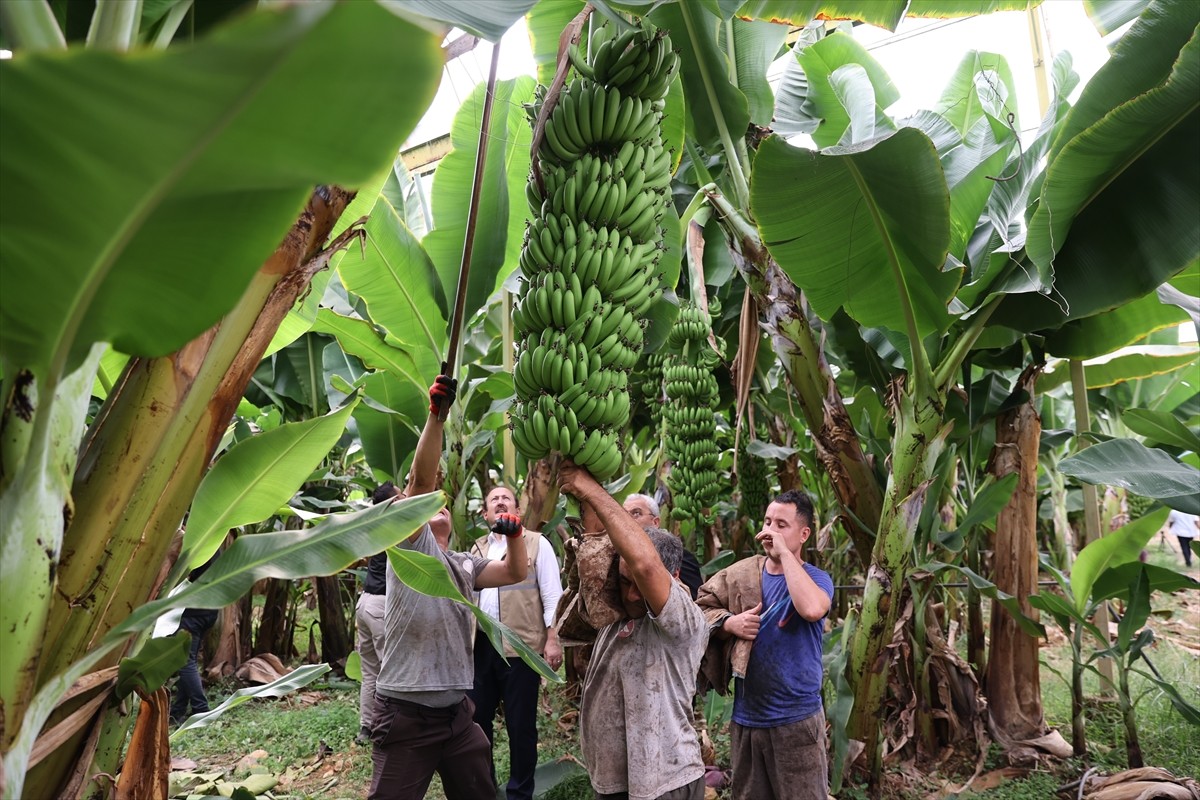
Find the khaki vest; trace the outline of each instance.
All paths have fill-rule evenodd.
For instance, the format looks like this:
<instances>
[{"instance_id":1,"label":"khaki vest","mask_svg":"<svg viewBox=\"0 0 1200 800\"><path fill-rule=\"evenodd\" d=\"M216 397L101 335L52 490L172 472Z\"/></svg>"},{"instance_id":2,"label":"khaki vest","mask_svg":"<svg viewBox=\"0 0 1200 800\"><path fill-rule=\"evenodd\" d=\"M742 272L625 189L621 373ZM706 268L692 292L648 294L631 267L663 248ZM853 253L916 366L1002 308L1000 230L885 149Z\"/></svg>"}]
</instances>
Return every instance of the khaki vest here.
<instances>
[{"instance_id":1,"label":"khaki vest","mask_svg":"<svg viewBox=\"0 0 1200 800\"><path fill-rule=\"evenodd\" d=\"M526 530L524 534L528 560L528 568L525 580L517 584L498 588L500 615L499 621L514 631L538 654L543 654L547 637L536 565L538 549L542 536L540 532ZM488 537L484 536L476 541L471 550L476 555L486 558ZM505 657L517 656L512 647L505 642ZM479 592L475 592L474 601L479 604Z\"/></svg>"}]
</instances>

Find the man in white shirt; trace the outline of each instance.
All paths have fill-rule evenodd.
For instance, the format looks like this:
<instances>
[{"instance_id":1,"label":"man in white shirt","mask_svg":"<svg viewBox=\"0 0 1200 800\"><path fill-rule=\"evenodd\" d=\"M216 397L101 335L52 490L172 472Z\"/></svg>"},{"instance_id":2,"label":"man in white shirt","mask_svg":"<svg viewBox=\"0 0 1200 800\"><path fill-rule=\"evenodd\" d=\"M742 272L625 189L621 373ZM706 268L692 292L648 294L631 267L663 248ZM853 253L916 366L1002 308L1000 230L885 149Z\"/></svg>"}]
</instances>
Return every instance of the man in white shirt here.
<instances>
[{"instance_id":1,"label":"man in white shirt","mask_svg":"<svg viewBox=\"0 0 1200 800\"><path fill-rule=\"evenodd\" d=\"M506 645L506 659L501 657L484 637L476 645L474 686L470 695L475 704L475 721L493 742L493 722L498 706L503 702L510 745L510 776L506 789L508 800L531 800L534 792L534 773L537 763L537 718L541 677ZM500 589L485 589L477 593L476 603L490 616L512 629L555 670L562 664L562 649L552 622L562 590L559 566L552 546L536 531L524 530L523 535L528 561L526 579L520 583ZM490 530L500 518L517 518L519 511L514 493L506 487L498 486L490 491L485 499L483 516ZM490 533L474 543L472 554L497 561L506 559L508 551L508 537Z\"/></svg>"},{"instance_id":2,"label":"man in white shirt","mask_svg":"<svg viewBox=\"0 0 1200 800\"><path fill-rule=\"evenodd\" d=\"M1192 555L1191 548L1192 540L1200 535L1200 520L1197 516L1172 508L1167 519L1167 526L1178 539L1185 562L1186 568L1190 569L1192 565Z\"/></svg>"}]
</instances>

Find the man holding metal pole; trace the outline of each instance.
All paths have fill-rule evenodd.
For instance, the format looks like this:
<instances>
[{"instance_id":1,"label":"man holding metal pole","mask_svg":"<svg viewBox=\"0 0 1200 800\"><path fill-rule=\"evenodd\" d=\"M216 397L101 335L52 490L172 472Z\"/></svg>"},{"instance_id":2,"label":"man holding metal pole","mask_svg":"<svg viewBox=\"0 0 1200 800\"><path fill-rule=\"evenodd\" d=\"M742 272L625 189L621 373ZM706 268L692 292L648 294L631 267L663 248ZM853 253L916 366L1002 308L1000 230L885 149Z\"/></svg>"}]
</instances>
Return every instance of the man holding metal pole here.
<instances>
[{"instance_id":1,"label":"man holding metal pole","mask_svg":"<svg viewBox=\"0 0 1200 800\"><path fill-rule=\"evenodd\" d=\"M474 706L465 694L473 685L474 618L466 606L449 599L425 595L403 583L389 564L387 580L384 652L376 686L376 716L371 733L374 767L369 796L372 800L418 800L424 796L435 771L441 776L447 800L473 800L494 797L495 787L491 772L491 747L485 734L473 720ZM451 526L449 511L444 507L432 520L398 546L437 559L464 597L476 590L520 583L526 575L527 560L520 519L506 515L496 521L493 530L509 537L509 559L498 561L448 550ZM430 389L430 413L420 437L404 494L409 497L434 491L442 446L443 424L437 415L455 398L456 382L442 374Z\"/></svg>"}]
</instances>

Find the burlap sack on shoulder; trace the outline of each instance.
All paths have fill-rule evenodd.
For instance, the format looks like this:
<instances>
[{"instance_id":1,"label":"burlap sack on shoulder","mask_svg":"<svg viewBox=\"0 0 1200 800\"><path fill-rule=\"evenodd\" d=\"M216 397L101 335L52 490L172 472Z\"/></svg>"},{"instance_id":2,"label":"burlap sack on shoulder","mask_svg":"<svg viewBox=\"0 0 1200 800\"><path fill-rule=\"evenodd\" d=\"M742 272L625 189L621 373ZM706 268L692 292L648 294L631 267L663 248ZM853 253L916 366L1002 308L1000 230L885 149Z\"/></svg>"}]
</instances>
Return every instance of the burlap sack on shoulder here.
<instances>
[{"instance_id":1,"label":"burlap sack on shoulder","mask_svg":"<svg viewBox=\"0 0 1200 800\"><path fill-rule=\"evenodd\" d=\"M569 539L564 545L564 571L567 577L567 586L556 609L555 626L563 646L591 643L595 640L597 631L625 617L618 595L618 556L607 534L599 533Z\"/></svg>"}]
</instances>

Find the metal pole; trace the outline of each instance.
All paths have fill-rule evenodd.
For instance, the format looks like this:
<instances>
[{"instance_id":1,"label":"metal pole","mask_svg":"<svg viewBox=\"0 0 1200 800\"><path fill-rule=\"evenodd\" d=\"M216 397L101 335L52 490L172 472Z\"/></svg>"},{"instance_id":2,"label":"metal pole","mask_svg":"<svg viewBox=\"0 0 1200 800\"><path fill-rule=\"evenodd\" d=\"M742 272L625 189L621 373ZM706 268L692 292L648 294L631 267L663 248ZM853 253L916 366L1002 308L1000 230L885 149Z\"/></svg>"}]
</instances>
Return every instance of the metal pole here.
<instances>
[{"instance_id":1,"label":"metal pole","mask_svg":"<svg viewBox=\"0 0 1200 800\"><path fill-rule=\"evenodd\" d=\"M486 88L474 175L469 205L463 251L450 327L450 338L445 359L442 366L442 374L452 375L456 368L460 343L468 282L480 196L482 188L489 142L489 132L498 66L500 42L496 42L493 47L489 78ZM448 415L449 403L439 406L438 419L444 421Z\"/></svg>"}]
</instances>

